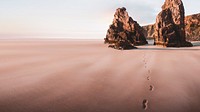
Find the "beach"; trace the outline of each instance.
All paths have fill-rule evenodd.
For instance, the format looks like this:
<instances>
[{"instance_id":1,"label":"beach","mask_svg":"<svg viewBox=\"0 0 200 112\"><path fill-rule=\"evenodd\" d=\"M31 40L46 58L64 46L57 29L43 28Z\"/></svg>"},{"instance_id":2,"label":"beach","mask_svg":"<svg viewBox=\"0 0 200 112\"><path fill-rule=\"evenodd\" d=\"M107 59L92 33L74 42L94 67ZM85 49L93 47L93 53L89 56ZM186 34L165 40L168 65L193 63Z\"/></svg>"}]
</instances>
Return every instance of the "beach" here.
<instances>
[{"instance_id":1,"label":"beach","mask_svg":"<svg viewBox=\"0 0 200 112\"><path fill-rule=\"evenodd\" d=\"M145 111L150 112L200 112L200 105L200 44L197 42L194 43L195 47L181 48L164 48L160 46L147 45L143 46L137 46L139 49L127 50L117 50L110 48L100 40L69 40L65 39L55 40L50 40L46 39L42 40L37 39L31 40L21 39L23 40L0 40L0 112L141 112Z\"/></svg>"}]
</instances>

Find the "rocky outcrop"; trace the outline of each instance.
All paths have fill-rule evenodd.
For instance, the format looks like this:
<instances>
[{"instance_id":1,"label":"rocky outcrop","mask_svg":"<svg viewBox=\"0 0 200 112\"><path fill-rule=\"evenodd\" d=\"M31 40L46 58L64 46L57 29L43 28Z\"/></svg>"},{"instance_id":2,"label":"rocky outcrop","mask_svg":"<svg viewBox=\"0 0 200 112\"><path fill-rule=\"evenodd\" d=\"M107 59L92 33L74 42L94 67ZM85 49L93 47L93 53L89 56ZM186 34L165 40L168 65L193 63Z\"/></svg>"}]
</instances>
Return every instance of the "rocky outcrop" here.
<instances>
[{"instance_id":1,"label":"rocky outcrop","mask_svg":"<svg viewBox=\"0 0 200 112\"><path fill-rule=\"evenodd\" d=\"M142 45L147 44L146 38L145 37L142 31L143 30L141 26L135 21L130 17L129 16L127 10L126 12L126 8L122 7L124 8L118 8L115 13L114 17L113 22L110 26L107 32L106 38L104 39L106 44L107 43L110 44L109 47L112 47L116 49L132 49L137 47L133 47L137 45Z\"/></svg>"},{"instance_id":2,"label":"rocky outcrop","mask_svg":"<svg viewBox=\"0 0 200 112\"><path fill-rule=\"evenodd\" d=\"M186 36L186 40L191 41L200 41L200 13L191 15L185 17L185 28ZM146 39L151 39L155 38L155 24L149 24L151 25L142 26L143 28L144 35L148 38Z\"/></svg>"},{"instance_id":3,"label":"rocky outcrop","mask_svg":"<svg viewBox=\"0 0 200 112\"><path fill-rule=\"evenodd\" d=\"M155 30L155 45L163 45L167 47L191 47L192 45L191 43L186 41L185 30L185 26L184 21L185 15L184 8L183 4L181 0L165 0L165 2L163 6L162 5L162 10L158 15L156 19Z\"/></svg>"},{"instance_id":4,"label":"rocky outcrop","mask_svg":"<svg viewBox=\"0 0 200 112\"><path fill-rule=\"evenodd\" d=\"M196 14L188 16L185 18L185 24L186 36L186 40L191 41L200 41L200 13L198 14Z\"/></svg>"},{"instance_id":5,"label":"rocky outcrop","mask_svg":"<svg viewBox=\"0 0 200 112\"><path fill-rule=\"evenodd\" d=\"M144 35L147 39L154 39L155 37L155 24L149 24L151 25L142 26Z\"/></svg>"}]
</instances>

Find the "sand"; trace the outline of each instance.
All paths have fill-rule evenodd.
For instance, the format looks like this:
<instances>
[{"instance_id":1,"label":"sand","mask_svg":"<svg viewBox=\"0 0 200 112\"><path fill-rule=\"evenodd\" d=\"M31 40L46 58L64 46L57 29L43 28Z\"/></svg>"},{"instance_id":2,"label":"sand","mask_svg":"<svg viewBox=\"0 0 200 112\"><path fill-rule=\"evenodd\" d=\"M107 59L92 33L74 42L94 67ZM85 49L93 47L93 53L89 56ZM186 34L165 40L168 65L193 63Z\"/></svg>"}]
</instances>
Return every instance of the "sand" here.
<instances>
[{"instance_id":1,"label":"sand","mask_svg":"<svg viewBox=\"0 0 200 112\"><path fill-rule=\"evenodd\" d=\"M120 51L109 48L100 40L19 40L0 40L0 112L141 112L145 111L150 112L200 112L200 45L197 41L194 47L188 48L163 48L160 46L140 46L138 50Z\"/></svg>"}]
</instances>

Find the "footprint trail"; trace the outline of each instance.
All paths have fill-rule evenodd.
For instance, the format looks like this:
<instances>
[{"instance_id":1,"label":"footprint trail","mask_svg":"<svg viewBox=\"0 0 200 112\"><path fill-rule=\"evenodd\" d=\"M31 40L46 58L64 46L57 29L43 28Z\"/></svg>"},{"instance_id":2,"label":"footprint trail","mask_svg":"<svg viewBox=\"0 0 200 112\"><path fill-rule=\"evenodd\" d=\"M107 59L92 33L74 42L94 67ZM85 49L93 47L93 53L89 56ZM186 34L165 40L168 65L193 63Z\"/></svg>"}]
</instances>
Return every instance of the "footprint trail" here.
<instances>
[{"instance_id":1,"label":"footprint trail","mask_svg":"<svg viewBox=\"0 0 200 112\"><path fill-rule=\"evenodd\" d=\"M149 90L147 91L153 92L154 90L154 85L150 84L151 83L152 83L150 79L151 79L151 74L152 72L149 66L149 63L148 63L150 59L150 57L147 57L145 53L143 56L144 69L146 70L146 80L149 82L147 82L149 89L148 87ZM143 99L142 104L142 108L145 110L149 109L148 108L148 106L150 102L148 99Z\"/></svg>"}]
</instances>

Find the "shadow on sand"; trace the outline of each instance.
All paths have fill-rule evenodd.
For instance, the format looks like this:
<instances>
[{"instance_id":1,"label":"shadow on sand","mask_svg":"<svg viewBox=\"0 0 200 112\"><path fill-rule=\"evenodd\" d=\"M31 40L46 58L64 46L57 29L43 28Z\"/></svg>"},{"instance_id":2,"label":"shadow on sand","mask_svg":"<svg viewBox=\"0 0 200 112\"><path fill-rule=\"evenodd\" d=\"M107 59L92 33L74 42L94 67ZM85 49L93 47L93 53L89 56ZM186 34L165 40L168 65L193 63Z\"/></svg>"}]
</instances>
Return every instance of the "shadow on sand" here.
<instances>
[{"instance_id":1,"label":"shadow on sand","mask_svg":"<svg viewBox=\"0 0 200 112\"><path fill-rule=\"evenodd\" d=\"M149 44L142 46L136 46L138 49L135 50L155 50L160 51L158 50L172 51L200 51L200 49L199 48L195 48L199 46L200 46L200 41L192 42L193 46L194 47L179 47L181 48L175 47L171 47L165 48L167 47L157 46L153 45L154 41L153 39L149 40L148 41Z\"/></svg>"},{"instance_id":2,"label":"shadow on sand","mask_svg":"<svg viewBox=\"0 0 200 112\"><path fill-rule=\"evenodd\" d=\"M162 51L164 50L167 51L200 51L200 49L190 48L192 47L188 48L163 48L165 47L161 48L143 48L137 47L139 48L135 50L151 50L160 51L158 50Z\"/></svg>"}]
</instances>

